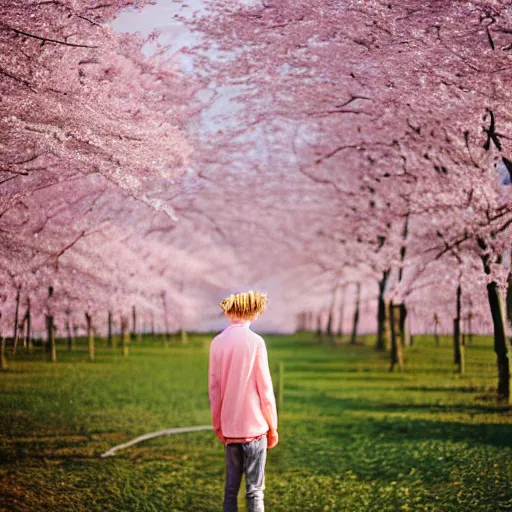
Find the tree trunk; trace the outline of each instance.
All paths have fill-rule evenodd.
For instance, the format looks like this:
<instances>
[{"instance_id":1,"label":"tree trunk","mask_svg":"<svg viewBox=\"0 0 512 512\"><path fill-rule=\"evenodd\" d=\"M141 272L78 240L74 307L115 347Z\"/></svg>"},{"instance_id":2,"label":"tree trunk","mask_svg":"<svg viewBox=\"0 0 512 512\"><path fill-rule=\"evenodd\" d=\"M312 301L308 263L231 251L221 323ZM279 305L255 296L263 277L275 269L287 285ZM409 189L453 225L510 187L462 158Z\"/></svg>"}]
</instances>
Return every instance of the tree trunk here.
<instances>
[{"instance_id":1,"label":"tree trunk","mask_svg":"<svg viewBox=\"0 0 512 512\"><path fill-rule=\"evenodd\" d=\"M54 290L53 286L51 284L48 288L47 313L46 318L47 338L46 351L51 353L51 361L55 362L57 361L55 341L55 329L53 312L52 303L52 298Z\"/></svg>"},{"instance_id":2,"label":"tree trunk","mask_svg":"<svg viewBox=\"0 0 512 512\"><path fill-rule=\"evenodd\" d=\"M68 317L65 324L67 335L67 348L68 352L72 352L74 347L74 338L71 323L69 316Z\"/></svg>"},{"instance_id":3,"label":"tree trunk","mask_svg":"<svg viewBox=\"0 0 512 512\"><path fill-rule=\"evenodd\" d=\"M498 400L508 402L510 401L510 377L509 362L507 352L506 336L503 311L501 299L497 283L494 281L487 285L488 298L494 327L494 350L497 356L498 378Z\"/></svg>"},{"instance_id":4,"label":"tree trunk","mask_svg":"<svg viewBox=\"0 0 512 512\"><path fill-rule=\"evenodd\" d=\"M360 311L360 295L361 287L360 283L357 283L356 300L355 309L353 319L353 324L351 337L350 344L356 344L357 340L357 336L358 326Z\"/></svg>"},{"instance_id":5,"label":"tree trunk","mask_svg":"<svg viewBox=\"0 0 512 512\"><path fill-rule=\"evenodd\" d=\"M107 342L107 346L110 348L114 347L113 346L113 331L112 326L113 320L111 311L108 311L108 323Z\"/></svg>"},{"instance_id":6,"label":"tree trunk","mask_svg":"<svg viewBox=\"0 0 512 512\"><path fill-rule=\"evenodd\" d=\"M406 322L407 314L407 309L405 303L400 304L395 306L391 306L392 315L391 326L392 332L397 340L395 344L398 358L401 359L401 368L403 368L403 346L411 344L408 335ZM398 269L398 283L402 282L403 274L403 263L405 259L407 249L406 242L408 235L408 230L409 214L407 214L405 218L402 234L403 244L400 249L400 260L401 264ZM396 362L400 364L400 360Z\"/></svg>"},{"instance_id":7,"label":"tree trunk","mask_svg":"<svg viewBox=\"0 0 512 512\"><path fill-rule=\"evenodd\" d=\"M400 305L395 305L391 303L389 311L391 334L391 339L390 364L389 371L392 372L396 364L398 364L400 370L404 370L403 347L403 341L401 337L400 320Z\"/></svg>"},{"instance_id":8,"label":"tree trunk","mask_svg":"<svg viewBox=\"0 0 512 512\"><path fill-rule=\"evenodd\" d=\"M461 376L464 376L466 372L466 363L465 354L466 338L465 334L461 334L461 341L460 352L461 358L460 368L459 366L460 371L459 372Z\"/></svg>"},{"instance_id":9,"label":"tree trunk","mask_svg":"<svg viewBox=\"0 0 512 512\"><path fill-rule=\"evenodd\" d=\"M46 351L51 353L51 361L56 363L57 359L56 351L55 336L55 330L54 319L53 315L46 315L47 338L47 342Z\"/></svg>"},{"instance_id":10,"label":"tree trunk","mask_svg":"<svg viewBox=\"0 0 512 512\"><path fill-rule=\"evenodd\" d=\"M125 316L121 316L120 326L121 332L120 334L121 340L122 353L126 358L129 354L129 346L130 334L128 328L128 320Z\"/></svg>"},{"instance_id":11,"label":"tree trunk","mask_svg":"<svg viewBox=\"0 0 512 512\"><path fill-rule=\"evenodd\" d=\"M385 335L386 339L390 342L388 343L391 344L392 335L391 334L391 302L387 300L386 302L385 300L385 314L386 318L385 327Z\"/></svg>"},{"instance_id":12,"label":"tree trunk","mask_svg":"<svg viewBox=\"0 0 512 512\"><path fill-rule=\"evenodd\" d=\"M19 337L18 329L19 323L19 308L20 302L21 286L17 286L16 298L16 302L14 319L13 342L14 347L13 348L13 356L15 355L17 348L18 341Z\"/></svg>"},{"instance_id":13,"label":"tree trunk","mask_svg":"<svg viewBox=\"0 0 512 512\"><path fill-rule=\"evenodd\" d=\"M165 331L164 346L165 344L166 346L170 339L170 333L168 316L167 307L166 295L165 291L162 291L161 293L163 309Z\"/></svg>"},{"instance_id":14,"label":"tree trunk","mask_svg":"<svg viewBox=\"0 0 512 512\"><path fill-rule=\"evenodd\" d=\"M494 334L494 348L497 358L498 380L498 400L508 403L510 402L510 372L507 351L505 324L505 319L500 295L498 285L496 281L492 281L487 284L487 294L493 322ZM484 252L481 256L486 275L491 275L490 257L488 253ZM483 239L478 239L479 247L484 251L487 249L487 245Z\"/></svg>"},{"instance_id":15,"label":"tree trunk","mask_svg":"<svg viewBox=\"0 0 512 512\"><path fill-rule=\"evenodd\" d=\"M137 322L136 307L134 306L132 306L132 329L131 338L134 342L137 338Z\"/></svg>"},{"instance_id":16,"label":"tree trunk","mask_svg":"<svg viewBox=\"0 0 512 512\"><path fill-rule=\"evenodd\" d=\"M512 272L510 272L508 276L506 302L507 317L509 325L510 326L512 327Z\"/></svg>"},{"instance_id":17,"label":"tree trunk","mask_svg":"<svg viewBox=\"0 0 512 512\"><path fill-rule=\"evenodd\" d=\"M316 318L316 335L318 343L322 343L323 339L322 335L321 318L321 312L319 312Z\"/></svg>"},{"instance_id":18,"label":"tree trunk","mask_svg":"<svg viewBox=\"0 0 512 512\"><path fill-rule=\"evenodd\" d=\"M387 309L384 296L387 283L390 274L390 270L385 270L382 274L381 278L378 283L379 287L377 322L378 327L377 338L375 348L379 351L386 351L389 343L386 325L388 322Z\"/></svg>"},{"instance_id":19,"label":"tree trunk","mask_svg":"<svg viewBox=\"0 0 512 512\"><path fill-rule=\"evenodd\" d=\"M344 316L345 296L345 287L343 287L342 290L340 300L340 307L339 314L340 316L338 326L338 330L337 332L339 340L342 341L344 334L343 324L344 320Z\"/></svg>"},{"instance_id":20,"label":"tree trunk","mask_svg":"<svg viewBox=\"0 0 512 512\"><path fill-rule=\"evenodd\" d=\"M1 371L5 371L8 369L8 365L7 360L5 354L5 345L6 343L5 336L1 336L0 339L0 369Z\"/></svg>"},{"instance_id":21,"label":"tree trunk","mask_svg":"<svg viewBox=\"0 0 512 512\"><path fill-rule=\"evenodd\" d=\"M25 341L24 343L26 347L29 351L32 349L32 343L31 320L31 302L29 297L27 297L27 309L25 315L26 328L25 333Z\"/></svg>"},{"instance_id":22,"label":"tree trunk","mask_svg":"<svg viewBox=\"0 0 512 512\"><path fill-rule=\"evenodd\" d=\"M154 317L154 313L152 310L151 315L151 335L154 336L155 334L155 324Z\"/></svg>"},{"instance_id":23,"label":"tree trunk","mask_svg":"<svg viewBox=\"0 0 512 512\"><path fill-rule=\"evenodd\" d=\"M328 318L327 322L326 331L327 337L330 342L332 342L333 338L333 331L332 327L333 321L333 312L331 308L328 313Z\"/></svg>"},{"instance_id":24,"label":"tree trunk","mask_svg":"<svg viewBox=\"0 0 512 512\"><path fill-rule=\"evenodd\" d=\"M453 336L454 356L453 360L454 364L459 365L460 367L461 359L461 350L460 352L461 343L460 318L453 318Z\"/></svg>"},{"instance_id":25,"label":"tree trunk","mask_svg":"<svg viewBox=\"0 0 512 512\"><path fill-rule=\"evenodd\" d=\"M470 312L467 317L467 340L468 344L471 344L473 340L472 324L473 314Z\"/></svg>"},{"instance_id":26,"label":"tree trunk","mask_svg":"<svg viewBox=\"0 0 512 512\"><path fill-rule=\"evenodd\" d=\"M119 337L118 346L123 347L124 342L124 338L125 326L124 318L121 314L120 319L120 333Z\"/></svg>"},{"instance_id":27,"label":"tree trunk","mask_svg":"<svg viewBox=\"0 0 512 512\"><path fill-rule=\"evenodd\" d=\"M333 325L335 309L336 300L337 288L335 288L332 293L332 299L330 308L328 312L328 318L327 322L326 331L329 343L332 344L334 343L334 329Z\"/></svg>"},{"instance_id":28,"label":"tree trunk","mask_svg":"<svg viewBox=\"0 0 512 512\"><path fill-rule=\"evenodd\" d=\"M332 340L332 310L329 310L329 312L327 318L327 326L326 330L327 332L327 336L331 342Z\"/></svg>"},{"instance_id":29,"label":"tree trunk","mask_svg":"<svg viewBox=\"0 0 512 512\"><path fill-rule=\"evenodd\" d=\"M18 340L15 344L17 347L17 343L21 340L22 340L23 348L26 348L25 329L25 317L23 317L19 323L18 328Z\"/></svg>"},{"instance_id":30,"label":"tree trunk","mask_svg":"<svg viewBox=\"0 0 512 512\"><path fill-rule=\"evenodd\" d=\"M461 333L461 328L460 324L461 320L461 287L460 282L457 288L456 301L456 316L454 319L454 356L454 364L459 365L460 367L461 359L460 349L461 345L460 339Z\"/></svg>"},{"instance_id":31,"label":"tree trunk","mask_svg":"<svg viewBox=\"0 0 512 512\"><path fill-rule=\"evenodd\" d=\"M343 303L340 307L340 316L338 326L337 336L340 341L344 340L343 339L344 333L343 325L344 317L344 307Z\"/></svg>"},{"instance_id":32,"label":"tree trunk","mask_svg":"<svg viewBox=\"0 0 512 512\"><path fill-rule=\"evenodd\" d=\"M456 318L453 320L454 338L454 362L458 367L458 373L464 376L465 370L465 360L464 341L464 337L461 333L460 326L460 319Z\"/></svg>"},{"instance_id":33,"label":"tree trunk","mask_svg":"<svg viewBox=\"0 0 512 512\"><path fill-rule=\"evenodd\" d=\"M434 319L433 317L434 325L434 333L436 345L438 348L440 345L440 341L438 331L439 323L440 323L438 315L435 312L434 314Z\"/></svg>"},{"instance_id":34,"label":"tree trunk","mask_svg":"<svg viewBox=\"0 0 512 512\"><path fill-rule=\"evenodd\" d=\"M407 321L408 315L408 311L405 303L400 303L400 333L402 341L403 346L410 346L411 344L410 334Z\"/></svg>"},{"instance_id":35,"label":"tree trunk","mask_svg":"<svg viewBox=\"0 0 512 512\"><path fill-rule=\"evenodd\" d=\"M88 343L89 361L93 362L95 359L95 344L93 327L92 322L92 316L86 311L85 315L87 327Z\"/></svg>"}]
</instances>

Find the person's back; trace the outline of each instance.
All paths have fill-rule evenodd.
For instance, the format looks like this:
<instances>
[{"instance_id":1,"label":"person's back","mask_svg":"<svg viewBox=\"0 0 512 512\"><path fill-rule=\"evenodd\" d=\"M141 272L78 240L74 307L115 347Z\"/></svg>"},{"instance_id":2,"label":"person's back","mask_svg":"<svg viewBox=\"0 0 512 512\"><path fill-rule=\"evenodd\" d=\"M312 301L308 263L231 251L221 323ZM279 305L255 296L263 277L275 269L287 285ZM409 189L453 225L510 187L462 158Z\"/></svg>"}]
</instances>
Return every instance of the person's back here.
<instances>
[{"instance_id":1,"label":"person's back","mask_svg":"<svg viewBox=\"0 0 512 512\"><path fill-rule=\"evenodd\" d=\"M264 474L266 458L266 451L278 443L277 426L277 414L265 344L262 338L250 329L250 321L256 319L266 306L266 296L258 293L248 292L244 294L233 295L220 304L233 323L212 340L210 351L209 376L209 393L213 424L216 435L226 446L226 482L223 512L232 512L237 510L236 500L242 475L245 471L248 507L249 511L260 512L264 511L263 504Z\"/></svg>"}]
</instances>

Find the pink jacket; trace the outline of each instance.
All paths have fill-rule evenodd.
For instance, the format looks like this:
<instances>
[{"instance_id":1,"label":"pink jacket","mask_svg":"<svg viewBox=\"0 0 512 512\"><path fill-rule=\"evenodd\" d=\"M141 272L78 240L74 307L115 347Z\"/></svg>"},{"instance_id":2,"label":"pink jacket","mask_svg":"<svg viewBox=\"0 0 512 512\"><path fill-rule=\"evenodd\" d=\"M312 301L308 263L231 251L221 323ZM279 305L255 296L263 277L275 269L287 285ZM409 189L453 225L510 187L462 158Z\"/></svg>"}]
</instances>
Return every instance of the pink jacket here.
<instances>
[{"instance_id":1,"label":"pink jacket","mask_svg":"<svg viewBox=\"0 0 512 512\"><path fill-rule=\"evenodd\" d=\"M212 340L210 348L209 367L209 394L213 427L216 433L220 433L227 439L247 440L263 435L270 429L277 430L277 413L266 348L264 340L249 328L250 322L244 323L232 323Z\"/></svg>"}]
</instances>

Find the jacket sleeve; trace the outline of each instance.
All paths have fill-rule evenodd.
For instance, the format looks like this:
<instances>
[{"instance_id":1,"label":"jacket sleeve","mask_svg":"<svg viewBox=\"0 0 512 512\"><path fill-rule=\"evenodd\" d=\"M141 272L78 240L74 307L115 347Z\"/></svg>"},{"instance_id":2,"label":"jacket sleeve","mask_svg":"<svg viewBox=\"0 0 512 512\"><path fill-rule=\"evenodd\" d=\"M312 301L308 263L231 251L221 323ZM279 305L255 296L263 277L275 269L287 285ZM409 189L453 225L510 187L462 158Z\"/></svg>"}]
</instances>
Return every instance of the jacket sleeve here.
<instances>
[{"instance_id":1,"label":"jacket sleeve","mask_svg":"<svg viewBox=\"0 0 512 512\"><path fill-rule=\"evenodd\" d=\"M208 391L210 404L212 423L214 430L216 434L222 433L221 424L221 396L220 381L219 368L215 360L215 352L213 342L210 347L208 381Z\"/></svg>"},{"instance_id":2,"label":"jacket sleeve","mask_svg":"<svg viewBox=\"0 0 512 512\"><path fill-rule=\"evenodd\" d=\"M256 360L256 376L257 388L263 415L268 425L270 430L277 430L278 422L276 405L272 382L269 368L267 352L265 344L263 340L260 340Z\"/></svg>"}]
</instances>

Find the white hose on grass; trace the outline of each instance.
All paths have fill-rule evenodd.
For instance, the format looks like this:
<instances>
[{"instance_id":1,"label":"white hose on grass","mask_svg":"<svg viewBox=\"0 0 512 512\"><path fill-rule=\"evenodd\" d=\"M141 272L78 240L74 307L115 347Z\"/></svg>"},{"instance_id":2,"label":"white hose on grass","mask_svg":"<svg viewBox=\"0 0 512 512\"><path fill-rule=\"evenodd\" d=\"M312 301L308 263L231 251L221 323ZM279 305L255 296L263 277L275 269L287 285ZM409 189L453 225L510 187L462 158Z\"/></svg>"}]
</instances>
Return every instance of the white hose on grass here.
<instances>
[{"instance_id":1,"label":"white hose on grass","mask_svg":"<svg viewBox=\"0 0 512 512\"><path fill-rule=\"evenodd\" d=\"M176 434L209 430L213 430L213 427L210 425L204 425L202 426L198 426L175 428L164 429L159 431L146 434L140 436L132 440L122 444L116 446L110 449L101 455L102 458L112 456L118 451L129 447L139 443L143 441L166 435L172 435Z\"/></svg>"}]
</instances>

